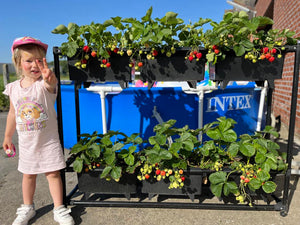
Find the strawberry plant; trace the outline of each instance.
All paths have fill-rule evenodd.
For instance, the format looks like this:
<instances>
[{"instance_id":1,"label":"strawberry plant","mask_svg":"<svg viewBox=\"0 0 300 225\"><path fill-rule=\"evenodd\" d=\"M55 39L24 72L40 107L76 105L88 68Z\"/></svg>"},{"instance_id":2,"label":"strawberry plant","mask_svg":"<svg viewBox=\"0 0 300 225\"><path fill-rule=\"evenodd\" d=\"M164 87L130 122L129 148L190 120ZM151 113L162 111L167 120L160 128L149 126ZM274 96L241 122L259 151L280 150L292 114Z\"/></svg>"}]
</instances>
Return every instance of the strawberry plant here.
<instances>
[{"instance_id":1,"label":"strawberry plant","mask_svg":"<svg viewBox=\"0 0 300 225\"><path fill-rule=\"evenodd\" d=\"M277 185L272 180L272 175L287 170L286 153L279 152L279 145L270 139L266 138L267 135L278 136L277 132L271 126L266 126L264 130L251 135L245 134L237 136L234 130L236 122L231 118L220 117L215 121L206 125L201 129L192 130L186 126L179 128L175 127L176 120L170 120L154 127L155 134L145 142L136 134L128 136L120 132L110 131L106 134L82 134L79 142L72 147L71 153L74 157L73 168L77 173L88 172L99 167L104 168L99 178L113 179L118 182L123 174L136 174L138 180L151 183L162 182L168 183L168 189L184 188L186 180L189 176L189 168L198 168L210 172L208 177L211 191L216 197L235 196L237 202L252 205L254 202L250 194L259 190L267 194L275 192ZM198 140L199 132L202 132L204 143Z\"/></svg>"},{"instance_id":2,"label":"strawberry plant","mask_svg":"<svg viewBox=\"0 0 300 225\"><path fill-rule=\"evenodd\" d=\"M253 200L251 199L250 192L254 192L260 188L266 193L271 193L275 191L277 186L271 179L270 173L273 171L284 171L288 168L285 162L286 158L286 153L279 153L279 145L273 141L265 138L269 134L278 137L278 133L272 127L268 126L262 131L251 135L245 134L237 138L235 133L232 129L234 121L230 119L219 118L219 122L213 123L213 126L208 128L206 134L213 140L208 142L202 147L206 150L203 151L207 161L201 159L204 164L204 168L210 168L216 171L209 176L211 190L214 195L218 197L225 196L232 194L236 195L236 200L242 203L246 202L252 207ZM231 174L239 174L239 181L231 180ZM209 147L205 147L208 143Z\"/></svg>"},{"instance_id":3,"label":"strawberry plant","mask_svg":"<svg viewBox=\"0 0 300 225\"><path fill-rule=\"evenodd\" d=\"M62 24L55 28L51 33L58 34L67 35L67 42L62 43L61 48L62 54L70 57L77 56L78 60L77 67L84 69L86 68L86 63L82 62L82 58L88 60L89 56L95 57L99 57L99 65L105 68L105 64L101 63L102 59L109 60L112 54L126 55L130 57L130 67L134 67L136 70L140 70L142 66L141 62L144 58L149 60L153 59L160 53L170 58L180 46L191 47L191 52L199 51L199 47L203 45L203 31L202 26L212 20L199 18L199 22L187 24L180 18L178 18L178 14L173 12L168 12L161 18L152 19L152 6L141 19L133 18L129 18L113 17L101 23L95 23L93 22L89 25L84 25L80 26L74 23L70 23L66 26ZM202 57L198 54L197 59Z\"/></svg>"},{"instance_id":4,"label":"strawberry plant","mask_svg":"<svg viewBox=\"0 0 300 225\"><path fill-rule=\"evenodd\" d=\"M267 17L260 16L249 19L247 13L243 11L238 12L228 12L223 15L223 20L218 23L214 22L211 22L212 28L206 31L204 35L205 37L204 41L206 50L208 48L208 54L206 55L208 62L216 63L219 60L223 60L229 51L234 51L236 56L242 56L254 63L255 63L259 60L267 60L273 63L275 57L282 58L282 53L285 49L284 45L293 45L297 43L297 38L293 38L295 32L285 29L281 30L275 29L271 29L267 31L264 30L265 26L273 24L273 20Z\"/></svg>"},{"instance_id":5,"label":"strawberry plant","mask_svg":"<svg viewBox=\"0 0 300 225\"><path fill-rule=\"evenodd\" d=\"M142 140L137 134L133 134L129 137L123 133L119 132L110 131L105 134L98 134L95 131L92 135L86 134L82 134L81 139L78 143L73 146L70 154L75 155L75 160L73 164L73 168L75 172L80 173L83 171L87 172L101 166L104 168L100 178L113 179L118 181L123 173L134 173L137 166L138 168L140 162L137 160L138 154L134 154L138 145L142 143Z\"/></svg>"},{"instance_id":6,"label":"strawberry plant","mask_svg":"<svg viewBox=\"0 0 300 225\"><path fill-rule=\"evenodd\" d=\"M200 143L197 139L200 130L193 130L185 126L181 128L177 128L174 126L176 122L175 120L170 120L165 123L156 125L154 128L155 135L150 137L148 143L151 145L142 150L142 155L141 160L143 165L140 170L138 177L139 180L148 180L150 177L153 180L159 181L166 178L170 183L168 188L182 188L184 184L184 177L183 170L187 169L188 166L192 166L197 159L198 158L196 150Z\"/></svg>"}]
</instances>

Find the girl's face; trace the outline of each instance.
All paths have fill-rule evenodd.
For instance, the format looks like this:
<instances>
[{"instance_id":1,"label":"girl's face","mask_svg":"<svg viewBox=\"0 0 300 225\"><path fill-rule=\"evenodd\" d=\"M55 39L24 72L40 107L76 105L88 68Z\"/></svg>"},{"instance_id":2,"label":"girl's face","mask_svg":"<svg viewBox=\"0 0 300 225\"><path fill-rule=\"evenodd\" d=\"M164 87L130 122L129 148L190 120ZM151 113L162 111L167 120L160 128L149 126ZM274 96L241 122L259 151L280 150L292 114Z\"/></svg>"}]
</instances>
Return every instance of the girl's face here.
<instances>
[{"instance_id":1,"label":"girl's face","mask_svg":"<svg viewBox=\"0 0 300 225\"><path fill-rule=\"evenodd\" d=\"M42 64L43 62L43 57L37 50L33 49L34 50L22 50L21 55L21 62L20 67L21 65L22 75L26 78L28 78L34 80L34 81L39 79L41 75L41 72L36 62L36 60L39 60Z\"/></svg>"}]
</instances>

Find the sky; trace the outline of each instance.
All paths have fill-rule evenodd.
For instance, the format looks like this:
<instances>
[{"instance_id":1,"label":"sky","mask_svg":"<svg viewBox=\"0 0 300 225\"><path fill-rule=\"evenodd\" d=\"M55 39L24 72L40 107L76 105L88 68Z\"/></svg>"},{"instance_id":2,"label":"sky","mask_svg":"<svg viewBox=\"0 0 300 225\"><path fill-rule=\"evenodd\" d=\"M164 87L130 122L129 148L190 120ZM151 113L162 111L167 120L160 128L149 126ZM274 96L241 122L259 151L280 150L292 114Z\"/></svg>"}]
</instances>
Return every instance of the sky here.
<instances>
[{"instance_id":1,"label":"sky","mask_svg":"<svg viewBox=\"0 0 300 225\"><path fill-rule=\"evenodd\" d=\"M31 0L27 1L21 0L10 0L8 1L2 1L1 5L0 24L0 32L2 35L0 41L0 63L11 63L11 46L15 38L26 36L30 36L36 38L49 45L47 56L47 61L53 61L53 55L52 50L54 46L58 46L67 41L67 35L56 34L52 34L51 31L60 24L68 25L71 22L81 25L87 25L92 22L101 23L110 18L118 16L124 18L133 17L139 19L145 15L147 10L152 6L153 7L152 18L163 17L167 12L171 11L177 13L179 18L183 19L185 23L196 22L201 18L209 18L217 22L221 20L225 10L234 8L224 0L105 0Z\"/></svg>"}]
</instances>

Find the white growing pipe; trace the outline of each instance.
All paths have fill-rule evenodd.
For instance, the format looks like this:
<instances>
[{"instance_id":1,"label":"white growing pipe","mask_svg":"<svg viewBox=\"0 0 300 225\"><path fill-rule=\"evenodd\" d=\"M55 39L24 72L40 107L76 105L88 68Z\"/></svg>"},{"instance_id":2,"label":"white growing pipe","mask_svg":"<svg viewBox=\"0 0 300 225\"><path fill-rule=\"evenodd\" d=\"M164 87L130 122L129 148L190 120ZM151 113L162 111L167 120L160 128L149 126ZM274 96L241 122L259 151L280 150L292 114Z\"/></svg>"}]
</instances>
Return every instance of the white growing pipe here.
<instances>
[{"instance_id":1,"label":"white growing pipe","mask_svg":"<svg viewBox=\"0 0 300 225\"><path fill-rule=\"evenodd\" d=\"M198 105L198 127L200 130L203 126L203 107L204 103L203 105L204 99L204 91L200 91L199 93L198 91L198 98L199 96ZM202 141L202 132L200 132L198 136L198 139L201 143Z\"/></svg>"},{"instance_id":2,"label":"white growing pipe","mask_svg":"<svg viewBox=\"0 0 300 225\"><path fill-rule=\"evenodd\" d=\"M264 87L261 88L261 93L259 106L257 122L257 126L256 131L261 131L262 120L263 116L264 106L266 93L268 85L267 81L264 82Z\"/></svg>"},{"instance_id":3,"label":"white growing pipe","mask_svg":"<svg viewBox=\"0 0 300 225\"><path fill-rule=\"evenodd\" d=\"M160 115L157 111L156 106L154 106L152 113L153 111L153 115L159 123L160 124L162 124L164 122ZM174 142L173 141L171 137L170 137L168 137L169 146L170 145Z\"/></svg>"},{"instance_id":4,"label":"white growing pipe","mask_svg":"<svg viewBox=\"0 0 300 225\"><path fill-rule=\"evenodd\" d=\"M218 88L214 86L199 86L195 89L196 88L185 88L181 89L186 93L189 94L197 94L198 96L198 127L200 130L203 126L203 117L204 93L210 91L217 90ZM199 141L202 141L202 132L200 132L198 138Z\"/></svg>"},{"instance_id":5,"label":"white growing pipe","mask_svg":"<svg viewBox=\"0 0 300 225\"><path fill-rule=\"evenodd\" d=\"M103 134L107 133L107 126L106 115L106 111L105 96L109 93L118 93L122 91L123 90L121 87L107 86L91 86L86 90L91 91L97 93L100 95L101 102L101 106L102 122Z\"/></svg>"},{"instance_id":6,"label":"white growing pipe","mask_svg":"<svg viewBox=\"0 0 300 225\"><path fill-rule=\"evenodd\" d=\"M116 93L120 93L123 89L121 87L109 86L91 86L86 90L91 91L97 93L100 95L101 102L102 122L103 134L107 133L106 110L105 97L108 93L118 92ZM191 94L196 94L199 96L198 105L198 127L200 130L203 126L203 109L204 93L207 91L217 90L219 88L212 86L199 86L196 88L184 88L182 89L184 93ZM200 133L198 138L200 139L198 140L202 140L202 134Z\"/></svg>"},{"instance_id":7,"label":"white growing pipe","mask_svg":"<svg viewBox=\"0 0 300 225\"><path fill-rule=\"evenodd\" d=\"M106 113L106 107L105 100L106 92L102 90L99 92L98 93L100 94L101 104L101 108L102 122L103 134L106 134L107 132L107 128Z\"/></svg>"}]
</instances>

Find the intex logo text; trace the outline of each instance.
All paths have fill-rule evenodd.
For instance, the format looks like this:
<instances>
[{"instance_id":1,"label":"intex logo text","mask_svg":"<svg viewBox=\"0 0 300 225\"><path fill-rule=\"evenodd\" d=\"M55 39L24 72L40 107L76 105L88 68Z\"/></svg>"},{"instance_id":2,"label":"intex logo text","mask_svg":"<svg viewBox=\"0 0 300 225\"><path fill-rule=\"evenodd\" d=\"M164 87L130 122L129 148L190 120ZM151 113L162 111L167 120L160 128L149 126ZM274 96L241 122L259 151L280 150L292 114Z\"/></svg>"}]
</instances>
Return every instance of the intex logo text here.
<instances>
[{"instance_id":1,"label":"intex logo text","mask_svg":"<svg viewBox=\"0 0 300 225\"><path fill-rule=\"evenodd\" d=\"M240 96L229 96L215 97L207 98L207 108L206 112L215 112L219 110L225 111L231 110L235 110L246 109L251 108L250 100L252 97L252 95L244 95Z\"/></svg>"}]
</instances>

